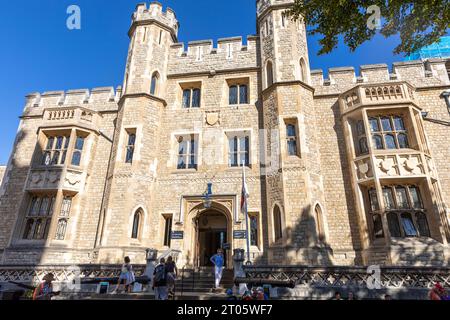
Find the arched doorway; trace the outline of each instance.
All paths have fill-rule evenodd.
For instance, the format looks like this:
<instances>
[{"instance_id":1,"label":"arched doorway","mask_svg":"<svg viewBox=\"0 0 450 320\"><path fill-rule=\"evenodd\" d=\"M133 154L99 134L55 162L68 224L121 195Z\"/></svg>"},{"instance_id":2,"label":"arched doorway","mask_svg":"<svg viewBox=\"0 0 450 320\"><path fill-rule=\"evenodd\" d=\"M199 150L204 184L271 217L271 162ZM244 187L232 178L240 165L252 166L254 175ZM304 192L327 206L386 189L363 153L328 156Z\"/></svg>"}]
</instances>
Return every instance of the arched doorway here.
<instances>
[{"instance_id":1,"label":"arched doorway","mask_svg":"<svg viewBox=\"0 0 450 320\"><path fill-rule=\"evenodd\" d=\"M228 219L226 215L219 210L211 209L202 212L194 218L195 232L194 240L196 248L195 249L196 256L195 260L197 267L206 267L213 266L210 259L217 251L219 248L226 249L230 246L230 236ZM225 265L228 265L228 257L227 250L225 250Z\"/></svg>"}]
</instances>

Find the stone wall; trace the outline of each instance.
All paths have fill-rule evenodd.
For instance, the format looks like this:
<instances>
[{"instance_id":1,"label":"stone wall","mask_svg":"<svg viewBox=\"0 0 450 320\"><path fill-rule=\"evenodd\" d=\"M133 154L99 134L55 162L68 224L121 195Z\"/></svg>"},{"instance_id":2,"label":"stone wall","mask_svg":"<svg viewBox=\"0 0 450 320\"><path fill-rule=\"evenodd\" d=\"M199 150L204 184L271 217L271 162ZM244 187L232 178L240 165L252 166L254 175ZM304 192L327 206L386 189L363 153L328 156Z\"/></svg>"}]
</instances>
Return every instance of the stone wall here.
<instances>
[{"instance_id":1,"label":"stone wall","mask_svg":"<svg viewBox=\"0 0 450 320\"><path fill-rule=\"evenodd\" d=\"M0 166L0 187L1 185L3 180L6 172L6 166Z\"/></svg>"}]
</instances>

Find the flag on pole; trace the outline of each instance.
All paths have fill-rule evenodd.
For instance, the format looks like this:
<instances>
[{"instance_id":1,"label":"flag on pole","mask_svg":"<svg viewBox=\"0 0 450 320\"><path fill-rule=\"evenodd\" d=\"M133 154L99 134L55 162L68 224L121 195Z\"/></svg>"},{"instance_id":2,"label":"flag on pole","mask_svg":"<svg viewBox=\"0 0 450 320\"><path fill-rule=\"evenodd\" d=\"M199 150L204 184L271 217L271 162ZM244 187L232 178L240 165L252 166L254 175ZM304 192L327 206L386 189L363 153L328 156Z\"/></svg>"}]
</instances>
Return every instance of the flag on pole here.
<instances>
[{"instance_id":1,"label":"flag on pole","mask_svg":"<svg viewBox=\"0 0 450 320\"><path fill-rule=\"evenodd\" d=\"M246 213L247 209L247 200L249 196L248 189L246 182L245 167L245 165L243 165L242 184L241 203L241 211L244 213Z\"/></svg>"}]
</instances>

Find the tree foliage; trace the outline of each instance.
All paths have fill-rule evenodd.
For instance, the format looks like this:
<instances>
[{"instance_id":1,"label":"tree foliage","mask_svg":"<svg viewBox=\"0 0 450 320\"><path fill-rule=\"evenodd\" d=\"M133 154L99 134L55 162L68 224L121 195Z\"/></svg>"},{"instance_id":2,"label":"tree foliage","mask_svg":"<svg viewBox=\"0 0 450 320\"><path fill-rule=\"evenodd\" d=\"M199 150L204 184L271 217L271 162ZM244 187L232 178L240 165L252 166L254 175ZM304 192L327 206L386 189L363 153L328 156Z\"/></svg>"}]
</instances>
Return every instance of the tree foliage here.
<instances>
[{"instance_id":1,"label":"tree foliage","mask_svg":"<svg viewBox=\"0 0 450 320\"><path fill-rule=\"evenodd\" d=\"M303 19L309 27L308 31L310 35L320 34L324 36L320 41L321 48L319 54L329 53L338 46L339 36L343 36L344 43L353 51L365 42L373 38L378 31L384 36L388 37L399 34L401 42L394 50L395 54L403 53L408 55L423 47L436 42L447 33L450 25L450 0L417 0L413 1L397 0L319 0L295 0L293 8L288 12L294 20ZM368 27L368 21L373 18L373 13L366 10L373 5L378 6L381 11L381 25L379 30Z\"/></svg>"}]
</instances>

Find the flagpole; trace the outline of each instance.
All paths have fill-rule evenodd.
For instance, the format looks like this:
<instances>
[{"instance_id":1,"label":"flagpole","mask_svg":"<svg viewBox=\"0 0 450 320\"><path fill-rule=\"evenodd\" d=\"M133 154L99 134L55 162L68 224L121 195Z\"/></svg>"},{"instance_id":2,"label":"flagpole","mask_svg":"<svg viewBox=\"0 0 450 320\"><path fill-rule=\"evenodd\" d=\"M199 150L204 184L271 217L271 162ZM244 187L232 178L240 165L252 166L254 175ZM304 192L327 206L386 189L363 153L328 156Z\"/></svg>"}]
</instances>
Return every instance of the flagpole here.
<instances>
[{"instance_id":1,"label":"flagpole","mask_svg":"<svg viewBox=\"0 0 450 320\"><path fill-rule=\"evenodd\" d=\"M247 255L247 262L250 263L251 263L250 256L250 244L249 225L249 221L247 201L247 193L246 195L247 190L245 190L245 194L241 195L245 197L244 208L245 217L246 225L246 235ZM245 165L245 161L242 162L243 172L243 190L245 185L246 187Z\"/></svg>"}]
</instances>

